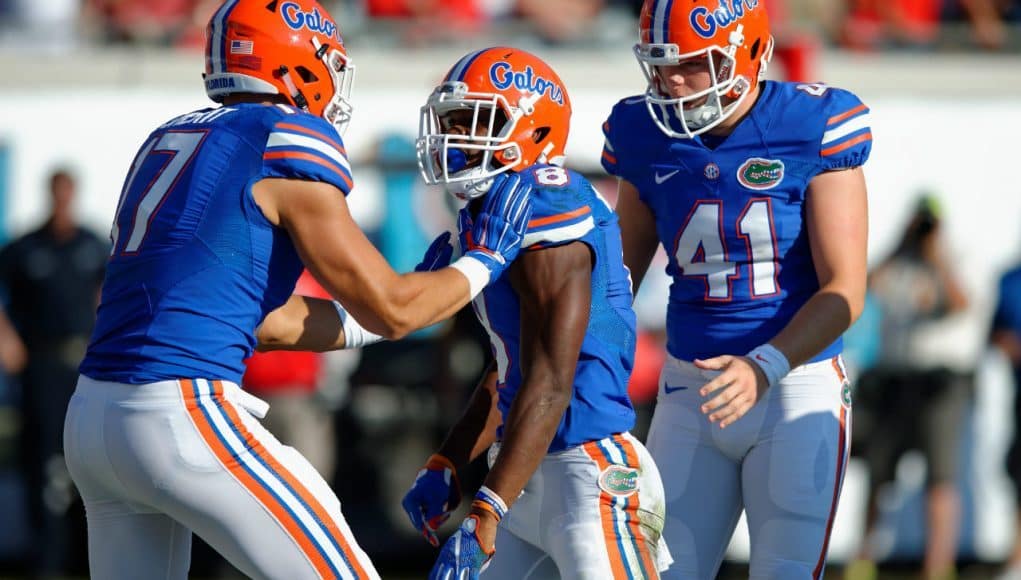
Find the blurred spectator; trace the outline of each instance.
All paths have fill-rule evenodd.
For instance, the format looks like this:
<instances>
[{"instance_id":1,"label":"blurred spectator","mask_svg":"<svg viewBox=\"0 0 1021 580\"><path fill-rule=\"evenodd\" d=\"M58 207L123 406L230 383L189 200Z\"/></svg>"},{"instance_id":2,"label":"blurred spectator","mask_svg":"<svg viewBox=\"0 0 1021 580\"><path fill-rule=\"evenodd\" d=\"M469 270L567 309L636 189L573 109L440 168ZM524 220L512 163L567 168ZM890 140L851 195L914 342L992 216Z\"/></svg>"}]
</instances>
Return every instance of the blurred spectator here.
<instances>
[{"instance_id":1,"label":"blurred spectator","mask_svg":"<svg viewBox=\"0 0 1021 580\"><path fill-rule=\"evenodd\" d=\"M1006 47L1009 37L1007 21L1021 16L1021 3L1016 0L849 0L843 28L840 33L841 43L847 47L859 50L871 50L892 47L927 47L940 40L942 22L959 17L970 22L971 41L979 47L991 50L998 50Z\"/></svg>"},{"instance_id":2,"label":"blurred spectator","mask_svg":"<svg viewBox=\"0 0 1021 580\"><path fill-rule=\"evenodd\" d=\"M16 374L22 371L27 361L27 352L24 344L3 308L0 308L0 370L8 374Z\"/></svg>"},{"instance_id":3,"label":"blurred spectator","mask_svg":"<svg viewBox=\"0 0 1021 580\"><path fill-rule=\"evenodd\" d=\"M517 13L533 26L543 40L552 44L562 44L577 40L589 34L595 21L605 7L606 2L602 0L517 0Z\"/></svg>"},{"instance_id":4,"label":"blurred spectator","mask_svg":"<svg viewBox=\"0 0 1021 580\"><path fill-rule=\"evenodd\" d=\"M865 370L873 367L879 359L882 344L881 329L881 309L877 300L871 292L867 292L862 312L857 321L843 335L843 350L842 354L850 381L854 384Z\"/></svg>"},{"instance_id":5,"label":"blurred spectator","mask_svg":"<svg viewBox=\"0 0 1021 580\"><path fill-rule=\"evenodd\" d=\"M553 44L565 44L588 37L606 5L606 0L364 0L366 15L370 18L401 23L405 44L422 45L439 42L455 42L478 36L490 30L492 22L506 23L510 19L517 18L544 41Z\"/></svg>"},{"instance_id":6,"label":"blurred spectator","mask_svg":"<svg viewBox=\"0 0 1021 580\"><path fill-rule=\"evenodd\" d=\"M1007 457L1007 471L1014 485L1016 497L1021 505L1021 264L1003 275L999 283L998 302L992 322L991 339L992 344L1002 351L1009 361L1012 369L1015 389L1014 400L1014 433ZM1004 572L996 580L1021 580L1021 508L1016 511L1018 517L1013 549Z\"/></svg>"},{"instance_id":7,"label":"blurred spectator","mask_svg":"<svg viewBox=\"0 0 1021 580\"><path fill-rule=\"evenodd\" d=\"M765 4L770 18L771 29L775 31L774 63L778 63L782 68L782 78L787 81L798 82L812 82L817 81L817 62L819 47L819 41L812 35L798 30L791 24L787 9L786 0L770 0Z\"/></svg>"},{"instance_id":8,"label":"blurred spectator","mask_svg":"<svg viewBox=\"0 0 1021 580\"><path fill-rule=\"evenodd\" d=\"M222 4L222 0L85 0L84 12L99 39L107 43L123 43L202 48L204 41L204 29L214 10Z\"/></svg>"},{"instance_id":9,"label":"blurred spectator","mask_svg":"<svg viewBox=\"0 0 1021 580\"><path fill-rule=\"evenodd\" d=\"M938 34L941 9L941 0L847 0L847 12L842 33L842 44L849 48L860 50L873 50L891 45L896 46L923 46L931 44Z\"/></svg>"},{"instance_id":10,"label":"blurred spectator","mask_svg":"<svg viewBox=\"0 0 1021 580\"><path fill-rule=\"evenodd\" d=\"M78 32L79 4L78 0L6 0L0 3L0 35L4 46L21 47L45 53L55 53L69 51L77 46L79 37Z\"/></svg>"},{"instance_id":11,"label":"blurred spectator","mask_svg":"<svg viewBox=\"0 0 1021 580\"><path fill-rule=\"evenodd\" d=\"M926 46L934 41L939 31L939 12L941 8L940 0L847 0L847 12L842 33L842 43L845 47L861 50L872 50L890 45L897 46Z\"/></svg>"},{"instance_id":12,"label":"blurred spectator","mask_svg":"<svg viewBox=\"0 0 1021 580\"><path fill-rule=\"evenodd\" d=\"M366 13L369 18L394 21L404 24L403 32L405 44L424 45L429 43L455 40L478 33L485 25L486 16L479 4L481 0L364 0Z\"/></svg>"},{"instance_id":13,"label":"blurred spectator","mask_svg":"<svg viewBox=\"0 0 1021 580\"><path fill-rule=\"evenodd\" d=\"M877 503L879 487L894 481L897 462L908 449L921 449L928 467L926 499L926 543L922 577L928 579L954 578L960 511L956 480L960 445L971 398L971 377L946 366L946 361L926 352L922 345L926 334L933 332L932 324L966 308L968 301L942 248L940 209L934 197L921 196L897 249L870 275L869 288L880 309L881 344L876 365L861 376L857 390L855 428L860 435L871 481L866 522L866 535L858 559L848 570L848 579L875 578L874 551L879 508Z\"/></svg>"},{"instance_id":14,"label":"blurred spectator","mask_svg":"<svg viewBox=\"0 0 1021 580\"><path fill-rule=\"evenodd\" d=\"M69 509L76 496L64 462L62 440L64 416L78 377L77 367L82 358L94 324L99 290L110 248L105 241L79 225L74 214L75 178L67 169L57 169L50 178L51 213L41 227L13 241L0 251L0 286L8 293L10 317L28 352L27 364L20 375L22 428L20 450L28 498L31 531L30 546L34 553L30 557L31 571L39 576L56 575L66 572L71 546L85 546L84 529L71 528L70 520L80 523L80 512L69 516Z\"/></svg>"},{"instance_id":15,"label":"blurred spectator","mask_svg":"<svg viewBox=\"0 0 1021 580\"><path fill-rule=\"evenodd\" d=\"M959 0L970 22L973 40L979 46L986 49L995 50L1003 48L1007 40L1008 30L1004 20L1012 11L1019 11L1019 3L1015 0Z\"/></svg>"},{"instance_id":16,"label":"blurred spectator","mask_svg":"<svg viewBox=\"0 0 1021 580\"><path fill-rule=\"evenodd\" d=\"M267 402L271 409L261 423L283 443L297 449L328 482L332 480L335 464L334 429L332 411L316 393L324 377L325 354L307 351L272 351L256 353L246 361L246 369L242 383L244 389ZM297 282L294 293L299 295L330 299L329 295L306 270Z\"/></svg>"}]
</instances>

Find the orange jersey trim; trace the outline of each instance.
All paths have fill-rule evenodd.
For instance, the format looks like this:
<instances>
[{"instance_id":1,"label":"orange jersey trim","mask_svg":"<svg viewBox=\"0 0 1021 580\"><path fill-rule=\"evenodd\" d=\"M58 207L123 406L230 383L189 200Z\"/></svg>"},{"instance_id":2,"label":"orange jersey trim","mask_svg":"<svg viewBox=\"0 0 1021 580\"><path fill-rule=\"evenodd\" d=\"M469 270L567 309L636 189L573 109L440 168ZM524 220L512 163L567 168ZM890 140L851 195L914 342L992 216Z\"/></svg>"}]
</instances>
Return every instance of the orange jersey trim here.
<instances>
[{"instance_id":1,"label":"orange jersey trim","mask_svg":"<svg viewBox=\"0 0 1021 580\"><path fill-rule=\"evenodd\" d=\"M872 138L871 130L865 133L838 145L830 147L821 151L821 156L829 156L840 152L865 141L870 141Z\"/></svg>"},{"instance_id":2,"label":"orange jersey trim","mask_svg":"<svg viewBox=\"0 0 1021 580\"><path fill-rule=\"evenodd\" d=\"M346 185L349 192L352 188L353 184L351 179L341 167L320 157L307 153L286 151L284 152L268 152L263 155L263 160L284 159L295 159L313 162L330 169L339 175Z\"/></svg>"},{"instance_id":3,"label":"orange jersey trim","mask_svg":"<svg viewBox=\"0 0 1021 580\"><path fill-rule=\"evenodd\" d=\"M572 211L536 219L529 221L528 228L534 228L569 220L576 217L587 214L591 212L591 208L585 206Z\"/></svg>"},{"instance_id":4,"label":"orange jersey trim","mask_svg":"<svg viewBox=\"0 0 1021 580\"><path fill-rule=\"evenodd\" d=\"M858 106L838 115L829 118L826 125L832 125L838 123L863 111L867 109L867 106L863 104L858 105Z\"/></svg>"}]
</instances>

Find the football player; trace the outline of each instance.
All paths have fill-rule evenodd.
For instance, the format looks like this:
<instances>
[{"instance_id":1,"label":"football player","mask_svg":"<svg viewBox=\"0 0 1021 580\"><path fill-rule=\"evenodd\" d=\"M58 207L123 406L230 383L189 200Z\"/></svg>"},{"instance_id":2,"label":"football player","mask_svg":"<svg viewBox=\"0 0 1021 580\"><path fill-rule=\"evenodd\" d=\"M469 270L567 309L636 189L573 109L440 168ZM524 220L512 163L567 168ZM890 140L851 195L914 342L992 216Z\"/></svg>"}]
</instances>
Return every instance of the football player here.
<instances>
[{"instance_id":1,"label":"football player","mask_svg":"<svg viewBox=\"0 0 1021 580\"><path fill-rule=\"evenodd\" d=\"M668 357L647 444L664 477L668 516L664 536L677 563L664 578L714 578L743 508L751 539L750 577L788 580L821 577L848 456L851 406L841 357L841 335L863 309L866 280L867 202L863 167L872 146L868 107L850 92L825 85L763 81L773 46L763 0L645 0L640 17L640 41L633 49L648 81L646 92L618 101L604 125L603 168L619 178L618 210L625 260L637 289L659 244L665 249L672 281L666 318Z\"/></svg>"},{"instance_id":2,"label":"football player","mask_svg":"<svg viewBox=\"0 0 1021 580\"><path fill-rule=\"evenodd\" d=\"M371 245L351 217L345 199L354 184L340 132L351 117L349 97L353 69L334 19L315 1L228 0L215 12L207 29L205 86L208 97L222 105L177 116L156 128L141 146L126 176L111 234L113 244L96 325L65 424L65 451L71 473L88 509L90 575L102 579L187 578L192 533L198 534L244 574L257 579L379 578L343 519L338 498L302 455L278 442L259 422L268 406L238 388L244 361L256 347L321 350L362 345L383 336L393 339L447 317L466 304L514 259L529 218L527 187L504 183L473 221L471 234L477 245L447 269L398 276ZM304 264L338 302L290 296Z\"/></svg>"},{"instance_id":3,"label":"football player","mask_svg":"<svg viewBox=\"0 0 1021 580\"><path fill-rule=\"evenodd\" d=\"M469 53L453 66L422 109L418 153L426 182L440 184L468 204L459 212L459 240L462 251L470 251L478 241L472 232L481 204L496 191L492 183L502 175L531 186L533 211L520 253L508 270L473 301L473 308L490 337L496 364L484 376L463 416L419 474L402 503L414 526L437 546L436 530L461 500L456 470L489 449L490 472L459 529L444 545L430 577L440 579L475 578L488 563L486 578L507 580L565 578L598 579L655 578L669 556L658 546L663 519L662 486L657 469L642 445L628 433L636 419L626 389L635 349L635 317L631 307L631 284L623 264L616 215L584 177L563 167L571 110L568 94L559 76L538 57L515 48L495 47Z\"/></svg>"}]
</instances>

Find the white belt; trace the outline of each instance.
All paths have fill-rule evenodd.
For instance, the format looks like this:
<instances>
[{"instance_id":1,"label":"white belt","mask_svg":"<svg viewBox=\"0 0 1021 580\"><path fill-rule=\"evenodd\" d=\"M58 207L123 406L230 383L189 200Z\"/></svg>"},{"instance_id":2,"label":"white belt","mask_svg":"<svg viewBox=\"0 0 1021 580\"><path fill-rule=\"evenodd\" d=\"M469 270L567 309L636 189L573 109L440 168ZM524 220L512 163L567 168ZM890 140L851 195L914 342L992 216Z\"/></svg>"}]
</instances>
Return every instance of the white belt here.
<instances>
[{"instance_id":1,"label":"white belt","mask_svg":"<svg viewBox=\"0 0 1021 580\"><path fill-rule=\"evenodd\" d=\"M232 383L223 382L225 399L236 404L254 416L259 419L264 419L270 407L267 402L242 389L238 386Z\"/></svg>"}]
</instances>

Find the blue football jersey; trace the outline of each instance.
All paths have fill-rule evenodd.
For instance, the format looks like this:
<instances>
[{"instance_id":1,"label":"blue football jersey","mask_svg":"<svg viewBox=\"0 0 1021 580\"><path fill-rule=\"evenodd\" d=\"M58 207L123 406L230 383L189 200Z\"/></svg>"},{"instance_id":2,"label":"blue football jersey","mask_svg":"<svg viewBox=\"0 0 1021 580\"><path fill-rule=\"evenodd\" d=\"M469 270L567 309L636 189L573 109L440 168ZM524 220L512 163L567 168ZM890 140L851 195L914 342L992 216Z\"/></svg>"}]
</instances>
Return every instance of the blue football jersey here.
<instances>
[{"instance_id":1,"label":"blue football jersey","mask_svg":"<svg viewBox=\"0 0 1021 580\"><path fill-rule=\"evenodd\" d=\"M79 372L94 379L136 384L193 377L239 381L255 345L254 330L266 314L288 300L303 266L286 230L270 225L253 199L251 187L263 178L286 178L332 183L346 195L352 187L350 168L343 143L333 126L320 118L283 105L241 104L200 110L173 119L154 130L135 157L123 187L111 234L113 246L106 272L96 326Z\"/></svg>"},{"instance_id":2,"label":"blue football jersey","mask_svg":"<svg viewBox=\"0 0 1021 580\"><path fill-rule=\"evenodd\" d=\"M534 188L531 196L533 211L522 245L522 251L534 251L578 241L589 246L594 260L591 284L591 303L588 327L581 348L573 385L572 398L549 449L554 452L632 429L636 417L627 392L627 384L633 364L636 334L629 273L623 265L620 235L616 215L587 180L575 172L548 165L536 165L518 174ZM519 348L521 322L519 299L506 274L484 289L472 304L478 318L489 334L498 369L498 406L505 420L522 381ZM465 232L461 232L461 248L466 248Z\"/></svg>"},{"instance_id":3,"label":"blue football jersey","mask_svg":"<svg viewBox=\"0 0 1021 580\"><path fill-rule=\"evenodd\" d=\"M743 354L774 337L819 288L804 220L806 186L813 177L823 172L860 166L868 159L872 143L868 108L852 93L825 85L764 82L758 102L728 137L711 148L702 140L712 136L671 140L654 125L641 95L617 102L603 128L606 139L601 161L606 171L633 184L655 215L657 234L669 258L667 272L672 279L667 317L668 351L682 361L728 354ZM841 352L839 339L812 360L822 360Z\"/></svg>"}]
</instances>

